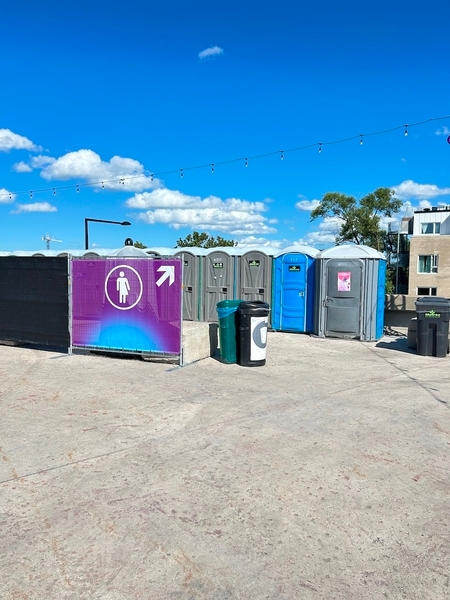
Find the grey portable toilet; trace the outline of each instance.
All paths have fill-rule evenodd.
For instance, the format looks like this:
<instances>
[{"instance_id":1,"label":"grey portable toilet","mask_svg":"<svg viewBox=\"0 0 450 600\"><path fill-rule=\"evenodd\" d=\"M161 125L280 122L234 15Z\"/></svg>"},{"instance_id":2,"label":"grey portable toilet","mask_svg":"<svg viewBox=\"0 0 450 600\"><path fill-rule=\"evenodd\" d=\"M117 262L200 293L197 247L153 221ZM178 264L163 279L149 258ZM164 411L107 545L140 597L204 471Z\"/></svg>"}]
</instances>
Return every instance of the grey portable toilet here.
<instances>
[{"instance_id":1,"label":"grey portable toilet","mask_svg":"<svg viewBox=\"0 0 450 600\"><path fill-rule=\"evenodd\" d=\"M325 250L318 254L315 260L316 269L315 294L315 316L314 333L320 337L356 338L365 341L376 341L383 335L386 267L386 259L382 253L372 248L362 245L342 245Z\"/></svg>"},{"instance_id":2,"label":"grey portable toilet","mask_svg":"<svg viewBox=\"0 0 450 600\"><path fill-rule=\"evenodd\" d=\"M256 248L247 251L237 257L237 276L236 298L245 301L252 301L256 300L271 303L272 283L272 259L276 251L269 248L263 249Z\"/></svg>"},{"instance_id":3,"label":"grey portable toilet","mask_svg":"<svg viewBox=\"0 0 450 600\"><path fill-rule=\"evenodd\" d=\"M183 320L196 321L200 320L201 316L200 311L202 306L200 289L201 277L201 262L200 258L196 252L196 248L180 249L173 256L180 257L183 261Z\"/></svg>"},{"instance_id":4,"label":"grey portable toilet","mask_svg":"<svg viewBox=\"0 0 450 600\"><path fill-rule=\"evenodd\" d=\"M218 322L218 317L216 309L217 303L223 300L230 300L234 299L235 287L235 256L225 251L215 248L207 251L206 255L202 256L202 296L203 303L202 320L208 322Z\"/></svg>"}]
</instances>

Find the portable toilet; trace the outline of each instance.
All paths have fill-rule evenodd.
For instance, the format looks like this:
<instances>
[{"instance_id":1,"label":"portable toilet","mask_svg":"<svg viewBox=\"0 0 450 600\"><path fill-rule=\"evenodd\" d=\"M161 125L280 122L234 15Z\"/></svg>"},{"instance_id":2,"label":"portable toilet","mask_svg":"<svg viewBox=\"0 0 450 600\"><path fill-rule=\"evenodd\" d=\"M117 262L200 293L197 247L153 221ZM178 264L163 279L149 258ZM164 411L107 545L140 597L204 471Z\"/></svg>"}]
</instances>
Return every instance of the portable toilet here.
<instances>
[{"instance_id":1,"label":"portable toilet","mask_svg":"<svg viewBox=\"0 0 450 600\"><path fill-rule=\"evenodd\" d=\"M201 296L201 260L198 254L198 249L192 247L187 249L183 248L175 252L174 256L179 257L183 260L183 320L196 321L201 320L201 309L202 305Z\"/></svg>"},{"instance_id":2,"label":"portable toilet","mask_svg":"<svg viewBox=\"0 0 450 600\"><path fill-rule=\"evenodd\" d=\"M276 251L268 249L251 249L237 257L238 261L238 281L236 293L236 298L245 301L252 301L256 300L271 303L272 283L272 264L273 256Z\"/></svg>"},{"instance_id":3,"label":"portable toilet","mask_svg":"<svg viewBox=\"0 0 450 600\"><path fill-rule=\"evenodd\" d=\"M385 294L386 260L382 253L372 248L362 245L343 245L327 249L316 256L316 267L315 318L314 333L320 337L356 338L365 341L376 341L383 335Z\"/></svg>"},{"instance_id":4,"label":"portable toilet","mask_svg":"<svg viewBox=\"0 0 450 600\"><path fill-rule=\"evenodd\" d=\"M202 320L209 322L217 322L218 318L216 307L218 302L225 300L233 300L235 295L235 257L230 246L230 252L214 248L208 251L206 255L201 258L202 262L202 297L203 303Z\"/></svg>"},{"instance_id":5,"label":"portable toilet","mask_svg":"<svg viewBox=\"0 0 450 600\"><path fill-rule=\"evenodd\" d=\"M314 263L318 250L308 246L292 246L281 251L273 260L272 306L271 321L272 329L281 331L304 332L312 332L314 324L314 295L315 287L314 282L315 276Z\"/></svg>"}]
</instances>

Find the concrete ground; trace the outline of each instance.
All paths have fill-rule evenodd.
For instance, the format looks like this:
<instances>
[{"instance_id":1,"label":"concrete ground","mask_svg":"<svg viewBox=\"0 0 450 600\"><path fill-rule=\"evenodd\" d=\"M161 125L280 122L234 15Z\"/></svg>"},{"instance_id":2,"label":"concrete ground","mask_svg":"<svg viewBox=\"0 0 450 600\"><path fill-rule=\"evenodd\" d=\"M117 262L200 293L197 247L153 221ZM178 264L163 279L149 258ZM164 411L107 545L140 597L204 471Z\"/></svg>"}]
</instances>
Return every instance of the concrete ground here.
<instances>
[{"instance_id":1,"label":"concrete ground","mask_svg":"<svg viewBox=\"0 0 450 600\"><path fill-rule=\"evenodd\" d=\"M31 349L0 347L0 597L4 600L103 599L114 600L393 599L442 600L450 598L449 569L450 543L450 358L421 357L406 348L406 338L392 335L376 343L312 338L302 335L269 332L266 367L253 368L225 365L212 357L185 367L93 355L64 355Z\"/></svg>"}]
</instances>

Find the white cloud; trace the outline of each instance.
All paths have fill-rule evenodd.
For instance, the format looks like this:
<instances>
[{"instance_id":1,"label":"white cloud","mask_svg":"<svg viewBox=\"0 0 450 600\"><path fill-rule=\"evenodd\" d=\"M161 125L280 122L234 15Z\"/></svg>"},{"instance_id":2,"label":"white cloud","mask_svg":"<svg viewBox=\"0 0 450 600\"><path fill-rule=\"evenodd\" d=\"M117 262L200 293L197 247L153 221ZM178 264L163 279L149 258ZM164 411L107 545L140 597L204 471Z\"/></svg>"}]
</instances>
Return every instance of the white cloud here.
<instances>
[{"instance_id":1,"label":"white cloud","mask_svg":"<svg viewBox=\"0 0 450 600\"><path fill-rule=\"evenodd\" d=\"M199 196L193 196L187 195L179 191L166 188L161 188L150 192L146 192L138 194L126 201L126 205L131 208L145 209L148 208L197 208L201 209L210 208L221 208L225 210L241 210L262 212L266 210L266 205L262 202L253 202L232 198L226 200L222 200L218 197L214 196L210 196L204 199Z\"/></svg>"},{"instance_id":2,"label":"white cloud","mask_svg":"<svg viewBox=\"0 0 450 600\"><path fill-rule=\"evenodd\" d=\"M224 50L218 46L213 46L208 48L207 48L199 53L198 55L200 59L203 59L208 57L215 56L223 54Z\"/></svg>"},{"instance_id":3,"label":"white cloud","mask_svg":"<svg viewBox=\"0 0 450 600\"><path fill-rule=\"evenodd\" d=\"M404 180L401 184L392 187L393 190L398 198L405 201L412 199L425 200L434 198L438 196L446 195L450 194L450 188L440 188L434 184L418 184L411 180Z\"/></svg>"},{"instance_id":4,"label":"white cloud","mask_svg":"<svg viewBox=\"0 0 450 600\"><path fill-rule=\"evenodd\" d=\"M437 135L450 135L450 130L448 127L444 126L443 127L439 129L434 133Z\"/></svg>"},{"instance_id":5,"label":"white cloud","mask_svg":"<svg viewBox=\"0 0 450 600\"><path fill-rule=\"evenodd\" d=\"M10 203L14 201L17 195L13 193L4 188L0 188L0 203L3 204Z\"/></svg>"},{"instance_id":6,"label":"white cloud","mask_svg":"<svg viewBox=\"0 0 450 600\"><path fill-rule=\"evenodd\" d=\"M313 199L315 200L302 200L296 203L295 206L298 210L307 211L311 211L315 209L320 204L319 200Z\"/></svg>"},{"instance_id":7,"label":"white cloud","mask_svg":"<svg viewBox=\"0 0 450 600\"><path fill-rule=\"evenodd\" d=\"M90 149L82 149L77 151L68 153L57 159L45 156L34 157L31 162L31 167L41 168L41 177L47 180L67 180L71 179L84 180L98 188L103 188L111 190L138 191L157 188L162 184L159 179L152 180L150 176L145 175L143 165L136 160L113 155L110 161L103 161L99 155Z\"/></svg>"},{"instance_id":8,"label":"white cloud","mask_svg":"<svg viewBox=\"0 0 450 600\"><path fill-rule=\"evenodd\" d=\"M8 129L0 129L0 151L7 152L11 150L20 150L39 151L43 149L35 145L32 141L25 137L15 133Z\"/></svg>"},{"instance_id":9,"label":"white cloud","mask_svg":"<svg viewBox=\"0 0 450 600\"><path fill-rule=\"evenodd\" d=\"M17 210L11 211L12 213L17 214L25 212L56 212L58 209L47 202L37 202L39 203L21 204L17 204Z\"/></svg>"},{"instance_id":10,"label":"white cloud","mask_svg":"<svg viewBox=\"0 0 450 600\"><path fill-rule=\"evenodd\" d=\"M41 169L55 162L56 159L52 157L42 155L38 155L40 156L33 157L30 162L31 164L31 168L36 168Z\"/></svg>"},{"instance_id":11,"label":"white cloud","mask_svg":"<svg viewBox=\"0 0 450 600\"><path fill-rule=\"evenodd\" d=\"M429 200L424 199L419 201L419 207L423 209L424 208L431 208L432 206L432 205Z\"/></svg>"},{"instance_id":12,"label":"white cloud","mask_svg":"<svg viewBox=\"0 0 450 600\"><path fill-rule=\"evenodd\" d=\"M278 249L284 248L290 245L288 240L267 240L266 238L253 236L247 236L239 240L237 246L240 248L250 248L248 249L259 247L257 248L268 247Z\"/></svg>"},{"instance_id":13,"label":"white cloud","mask_svg":"<svg viewBox=\"0 0 450 600\"><path fill-rule=\"evenodd\" d=\"M214 231L223 232L234 235L248 235L272 233L277 231L269 225L274 222L261 214L268 209L263 202L253 202L232 198L223 200L215 196L210 196L204 199L198 196L189 196L178 191L165 188L136 195L125 202L129 208L150 209L137 215L139 219L149 224L164 223L175 229L183 227L198 228L208 231Z\"/></svg>"},{"instance_id":14,"label":"white cloud","mask_svg":"<svg viewBox=\"0 0 450 600\"><path fill-rule=\"evenodd\" d=\"M31 169L33 168L23 161L20 161L20 162L13 164L12 169L16 172L21 173L30 172L34 169Z\"/></svg>"},{"instance_id":15,"label":"white cloud","mask_svg":"<svg viewBox=\"0 0 450 600\"><path fill-rule=\"evenodd\" d=\"M308 233L304 239L299 240L294 244L306 244L315 247L323 247L324 244L334 244L335 240L339 233L342 221L339 217L325 217L319 226L319 230Z\"/></svg>"}]
</instances>

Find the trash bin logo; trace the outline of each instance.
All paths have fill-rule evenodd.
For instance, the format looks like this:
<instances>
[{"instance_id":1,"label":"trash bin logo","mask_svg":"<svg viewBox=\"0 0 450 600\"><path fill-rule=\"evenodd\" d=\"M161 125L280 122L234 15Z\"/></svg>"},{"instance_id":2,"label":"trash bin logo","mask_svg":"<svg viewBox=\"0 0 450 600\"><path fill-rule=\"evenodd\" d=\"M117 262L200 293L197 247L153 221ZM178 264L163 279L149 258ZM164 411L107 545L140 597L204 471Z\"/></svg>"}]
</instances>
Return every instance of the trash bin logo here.
<instances>
[{"instance_id":1,"label":"trash bin logo","mask_svg":"<svg viewBox=\"0 0 450 600\"><path fill-rule=\"evenodd\" d=\"M425 317L428 318L440 318L441 316L441 314L440 313L436 313L433 309L425 313Z\"/></svg>"},{"instance_id":2,"label":"trash bin logo","mask_svg":"<svg viewBox=\"0 0 450 600\"><path fill-rule=\"evenodd\" d=\"M252 317L250 326L251 332L251 337L250 360L253 361L264 360L266 357L267 333L268 325L268 321L267 317Z\"/></svg>"}]
</instances>

